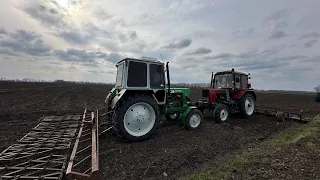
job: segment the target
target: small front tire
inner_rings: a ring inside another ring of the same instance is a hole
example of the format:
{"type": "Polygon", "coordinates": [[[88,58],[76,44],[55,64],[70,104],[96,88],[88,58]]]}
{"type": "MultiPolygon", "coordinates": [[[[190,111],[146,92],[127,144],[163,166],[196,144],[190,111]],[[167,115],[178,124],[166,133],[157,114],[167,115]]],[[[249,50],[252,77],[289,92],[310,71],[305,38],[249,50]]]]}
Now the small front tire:
{"type": "Polygon", "coordinates": [[[216,122],[219,123],[227,122],[229,120],[229,116],[230,112],[228,107],[224,104],[218,104],[215,108],[213,112],[213,116],[216,122]]]}
{"type": "Polygon", "coordinates": [[[201,127],[203,119],[203,115],[200,110],[196,109],[192,109],[187,116],[185,121],[186,129],[191,130],[196,129],[201,127]]]}
{"type": "Polygon", "coordinates": [[[180,114],[178,111],[177,113],[169,114],[166,115],[166,119],[169,121],[176,121],[178,118],[179,120],[180,114]]]}

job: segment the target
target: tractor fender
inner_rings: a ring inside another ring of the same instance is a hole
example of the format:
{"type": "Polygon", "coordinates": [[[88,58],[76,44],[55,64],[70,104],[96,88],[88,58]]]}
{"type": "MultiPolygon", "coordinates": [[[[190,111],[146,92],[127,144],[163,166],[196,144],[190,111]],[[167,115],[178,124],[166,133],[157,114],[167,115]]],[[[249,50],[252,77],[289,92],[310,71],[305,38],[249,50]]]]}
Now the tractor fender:
{"type": "Polygon", "coordinates": [[[255,95],[254,91],[249,91],[251,90],[247,91],[249,90],[242,90],[240,91],[233,96],[234,99],[240,99],[243,95],[247,93],[251,94],[254,98],[256,101],[257,97],[256,99],[256,93],[255,95]]]}
{"type": "Polygon", "coordinates": [[[188,116],[189,112],[193,109],[197,109],[197,107],[195,106],[188,106],[182,114],[181,119],[182,123],[185,124],[186,117],[188,116]]]}
{"type": "Polygon", "coordinates": [[[242,90],[240,91],[233,96],[234,99],[239,99],[248,91],[246,90],[242,90]]]}
{"type": "Polygon", "coordinates": [[[111,106],[111,107],[113,110],[118,101],[122,98],[126,91],[126,89],[122,89],[123,90],[119,90],[121,91],[115,94],[117,95],[112,99],[111,106]]]}
{"type": "Polygon", "coordinates": [[[112,99],[114,95],[115,97],[116,89],[116,88],[112,88],[112,90],[110,90],[106,98],[105,99],[105,100],[106,105],[111,97],[112,99]]]}

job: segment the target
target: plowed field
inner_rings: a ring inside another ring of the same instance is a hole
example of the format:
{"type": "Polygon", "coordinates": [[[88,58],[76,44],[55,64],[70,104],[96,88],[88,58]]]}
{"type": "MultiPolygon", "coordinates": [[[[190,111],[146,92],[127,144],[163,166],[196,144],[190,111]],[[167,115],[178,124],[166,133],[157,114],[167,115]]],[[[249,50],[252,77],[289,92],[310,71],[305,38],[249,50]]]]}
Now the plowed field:
{"type": "MultiPolygon", "coordinates": [[[[192,131],[186,131],[179,126],[174,124],[170,125],[166,124],[160,127],[157,134],[149,140],[139,143],[132,143],[130,144],[122,142],[116,136],[110,135],[106,135],[100,138],[100,167],[105,179],[154,179],[161,178],[176,179],[197,172],[201,169],[208,167],[214,167],[233,157],[238,152],[244,149],[248,146],[265,140],[287,128],[300,125],[294,121],[279,122],[274,118],[261,115],[255,115],[247,120],[234,117],[232,117],[231,122],[227,124],[217,124],[208,117],[200,130],[192,131]]],[[[58,84],[25,84],[21,85],[13,84],[7,84],[1,83],[0,88],[0,152],[16,140],[20,138],[38,123],[38,119],[47,115],[78,114],[82,114],[85,107],[94,108],[102,108],[106,96],[111,87],[104,85],[76,84],[72,85],[58,84]]],[[[260,107],[271,108],[281,110],[297,110],[304,109],[304,112],[307,116],[312,117],[320,113],[320,104],[316,104],[313,100],[313,95],[302,94],[270,93],[257,93],[257,103],[260,107]]],[[[192,100],[200,97],[200,89],[192,89],[192,100]]]]}

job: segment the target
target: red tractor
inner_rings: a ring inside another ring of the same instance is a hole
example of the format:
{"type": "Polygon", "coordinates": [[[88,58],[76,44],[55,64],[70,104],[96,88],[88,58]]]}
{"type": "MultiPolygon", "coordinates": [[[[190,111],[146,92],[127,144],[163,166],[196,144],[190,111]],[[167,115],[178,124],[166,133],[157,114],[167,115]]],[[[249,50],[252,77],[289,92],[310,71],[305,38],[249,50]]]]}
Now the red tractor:
{"type": "Polygon", "coordinates": [[[211,83],[210,88],[202,89],[202,98],[196,102],[196,106],[203,112],[206,110],[211,110],[214,119],[218,122],[225,122],[229,120],[229,114],[240,113],[241,117],[247,118],[253,114],[255,109],[256,95],[249,82],[250,76],[249,78],[250,73],[246,74],[241,72],[237,72],[233,69],[226,71],[218,72],[214,74],[212,72],[211,83]]]}

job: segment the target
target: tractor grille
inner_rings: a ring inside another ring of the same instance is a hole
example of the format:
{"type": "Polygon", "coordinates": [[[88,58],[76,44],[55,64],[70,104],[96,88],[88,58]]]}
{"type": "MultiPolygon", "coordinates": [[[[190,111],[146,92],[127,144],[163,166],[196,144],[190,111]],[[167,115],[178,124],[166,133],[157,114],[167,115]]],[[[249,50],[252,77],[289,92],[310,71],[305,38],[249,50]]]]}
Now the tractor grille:
{"type": "Polygon", "coordinates": [[[202,89],[202,97],[209,97],[209,90],[208,89],[204,89],[203,91],[202,89]]]}

